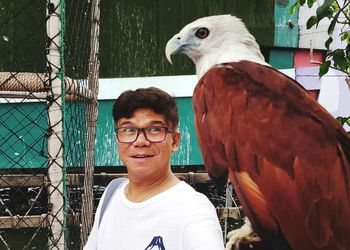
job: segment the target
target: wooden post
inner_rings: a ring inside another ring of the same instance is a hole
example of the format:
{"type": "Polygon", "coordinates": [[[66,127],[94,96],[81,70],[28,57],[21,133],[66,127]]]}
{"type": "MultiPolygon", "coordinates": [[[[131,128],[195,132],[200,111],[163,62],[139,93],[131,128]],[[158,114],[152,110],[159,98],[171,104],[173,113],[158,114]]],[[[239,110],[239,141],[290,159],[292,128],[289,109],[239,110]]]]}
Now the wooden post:
{"type": "Polygon", "coordinates": [[[100,65],[98,57],[99,45],[99,34],[100,12],[100,0],[92,0],[91,23],[91,38],[89,68],[89,75],[88,73],[89,80],[88,85],[93,97],[87,106],[87,136],[86,155],[84,179],[84,192],[82,202],[82,214],[81,218],[82,222],[81,235],[81,249],[86,243],[93,224],[93,185],[94,163],[96,130],[98,110],[98,85],[99,65],[100,65]]]}
{"type": "Polygon", "coordinates": [[[48,39],[47,48],[47,67],[49,75],[48,105],[48,179],[50,184],[48,188],[49,200],[48,222],[49,224],[49,249],[64,249],[64,228],[65,224],[64,211],[64,192],[63,171],[64,166],[63,157],[63,120],[62,97],[62,90],[63,78],[60,79],[58,76],[61,71],[61,59],[60,46],[63,46],[61,39],[62,28],[60,19],[61,13],[61,8],[60,4],[62,4],[60,0],[47,0],[46,10],[47,20],[46,26],[48,39]]]}

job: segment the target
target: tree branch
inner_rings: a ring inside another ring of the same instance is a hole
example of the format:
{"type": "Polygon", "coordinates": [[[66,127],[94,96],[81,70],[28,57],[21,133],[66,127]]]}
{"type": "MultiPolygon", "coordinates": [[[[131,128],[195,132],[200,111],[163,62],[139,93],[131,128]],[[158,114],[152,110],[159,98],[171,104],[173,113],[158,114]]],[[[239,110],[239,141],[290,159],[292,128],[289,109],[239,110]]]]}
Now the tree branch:
{"type": "Polygon", "coordinates": [[[348,4],[349,6],[350,1],[344,1],[344,3],[343,7],[340,7],[340,5],[338,1],[339,0],[337,0],[335,1],[337,5],[340,10],[339,11],[343,13],[345,17],[348,21],[347,24],[349,24],[350,20],[350,18],[344,10],[345,10],[346,7],[347,9],[348,4]]]}

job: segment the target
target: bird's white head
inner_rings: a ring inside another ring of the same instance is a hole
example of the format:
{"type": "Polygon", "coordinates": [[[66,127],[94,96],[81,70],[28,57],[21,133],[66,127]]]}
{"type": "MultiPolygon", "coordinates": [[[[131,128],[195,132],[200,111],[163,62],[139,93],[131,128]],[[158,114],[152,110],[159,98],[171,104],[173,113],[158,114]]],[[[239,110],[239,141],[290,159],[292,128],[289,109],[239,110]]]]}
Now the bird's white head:
{"type": "Polygon", "coordinates": [[[243,22],[237,17],[230,15],[217,15],[200,18],[187,25],[177,34],[172,37],[167,43],[165,51],[167,59],[171,64],[171,55],[179,53],[186,54],[196,64],[196,73],[199,79],[213,66],[220,63],[237,62],[243,60],[247,60],[262,64],[267,65],[261,52],[259,46],[256,42],[254,37],[250,34],[243,22]]]}

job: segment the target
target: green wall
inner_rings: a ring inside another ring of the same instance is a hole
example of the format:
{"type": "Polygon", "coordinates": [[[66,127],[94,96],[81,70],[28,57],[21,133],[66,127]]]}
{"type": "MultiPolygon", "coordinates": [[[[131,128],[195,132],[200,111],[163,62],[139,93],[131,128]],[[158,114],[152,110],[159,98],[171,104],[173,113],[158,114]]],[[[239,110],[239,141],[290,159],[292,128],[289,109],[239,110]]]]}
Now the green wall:
{"type": "Polygon", "coordinates": [[[272,66],[278,69],[284,69],[293,68],[294,66],[294,50],[288,49],[271,49],[270,51],[269,62],[271,65],[272,66]]]}
{"type": "Polygon", "coordinates": [[[217,14],[233,14],[243,19],[247,26],[256,37],[261,46],[272,46],[274,33],[274,1],[266,0],[181,0],[174,1],[159,0],[103,0],[101,4],[101,14],[100,57],[101,61],[100,78],[131,77],[166,75],[183,75],[195,73],[194,64],[185,56],[175,58],[173,67],[167,62],[164,53],[166,42],[186,24],[200,17],[217,14]]]}
{"type": "MultiPolygon", "coordinates": [[[[175,67],[166,62],[164,51],[166,42],[186,24],[200,17],[217,14],[232,14],[242,18],[261,46],[272,46],[274,41],[274,0],[178,0],[174,1],[162,0],[102,0],[101,5],[100,50],[100,77],[104,78],[170,75],[195,74],[194,66],[188,58],[179,57],[174,60],[175,67]]],[[[46,34],[45,3],[41,1],[3,0],[0,3],[0,71],[18,71],[45,72],[45,52],[46,34]]],[[[90,10],[83,6],[81,0],[66,0],[65,61],[65,68],[68,76],[74,77],[72,69],[76,60],[87,55],[72,53],[73,49],[80,45],[81,51],[88,50],[89,44],[86,35],[90,33],[83,30],[89,27],[81,25],[88,16],[84,13],[90,14],[90,10]],[[70,34],[76,34],[72,38],[70,34]]]]}
{"type": "Polygon", "coordinates": [[[291,16],[289,10],[291,6],[295,3],[295,0],[291,0],[289,1],[276,1],[279,2],[290,2],[286,5],[280,5],[276,3],[275,8],[275,14],[274,12],[275,19],[274,46],[279,47],[298,48],[299,35],[298,16],[298,11],[295,12],[293,16],[291,16]],[[289,25],[292,23],[293,27],[289,25]]]}
{"type": "MultiPolygon", "coordinates": [[[[47,152],[48,114],[46,104],[37,102],[29,102],[25,103],[0,103],[0,168],[47,168],[47,152]]],[[[86,115],[85,111],[86,107],[86,103],[65,103],[65,136],[66,140],[64,141],[65,149],[65,163],[67,167],[78,166],[83,166],[85,162],[86,136],[86,115]]]]}
{"type": "Polygon", "coordinates": [[[45,28],[45,1],[39,1],[7,0],[0,0],[0,71],[15,71],[44,72],[45,68],[45,44],[47,40],[45,28]]]}
{"type": "MultiPolygon", "coordinates": [[[[39,168],[46,167],[47,163],[45,155],[47,155],[47,111],[44,104],[36,102],[34,103],[26,103],[0,104],[0,139],[2,142],[0,145],[0,169],[9,168],[39,168]]],[[[85,140],[86,132],[84,129],[85,120],[84,103],[66,103],[65,126],[66,128],[65,133],[66,137],[65,144],[66,166],[70,167],[75,166],[79,167],[83,165],[85,161],[85,140]]],[[[110,100],[101,100],[99,104],[98,124],[96,134],[96,146],[95,165],[111,167],[122,165],[117,154],[116,144],[114,132],[114,122],[112,116],[112,108],[114,101],[110,100]]],[[[179,149],[172,157],[172,165],[200,165],[203,163],[194,129],[192,106],[191,98],[177,98],[180,119],[179,124],[179,129],[181,133],[181,140],[179,149]]]]}
{"type": "Polygon", "coordinates": [[[0,104],[0,168],[32,168],[47,167],[47,161],[44,155],[47,150],[47,141],[45,137],[47,130],[47,111],[44,104],[40,103],[9,103],[5,104],[0,104]]]}

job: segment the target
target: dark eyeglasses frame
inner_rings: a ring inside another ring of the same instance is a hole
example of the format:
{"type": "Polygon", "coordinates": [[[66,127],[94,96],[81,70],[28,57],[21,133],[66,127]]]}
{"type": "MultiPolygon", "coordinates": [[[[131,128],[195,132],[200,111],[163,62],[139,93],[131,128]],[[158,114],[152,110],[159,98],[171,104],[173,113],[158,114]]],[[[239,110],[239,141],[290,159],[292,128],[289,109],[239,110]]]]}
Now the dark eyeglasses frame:
{"type": "Polygon", "coordinates": [[[123,143],[133,143],[138,139],[140,132],[141,131],[142,131],[144,136],[146,140],[152,143],[158,143],[163,142],[166,138],[166,134],[169,133],[173,133],[174,131],[174,129],[164,126],[150,126],[148,127],[139,128],[133,127],[124,127],[116,128],[115,131],[118,142],[123,143]],[[135,140],[133,141],[128,142],[120,141],[120,140],[118,136],[118,131],[119,129],[123,129],[126,128],[132,128],[137,130],[137,134],[135,140]],[[165,135],[163,140],[157,141],[153,141],[148,139],[146,134],[145,129],[149,129],[147,128],[161,128],[165,129],[165,135]]]}

